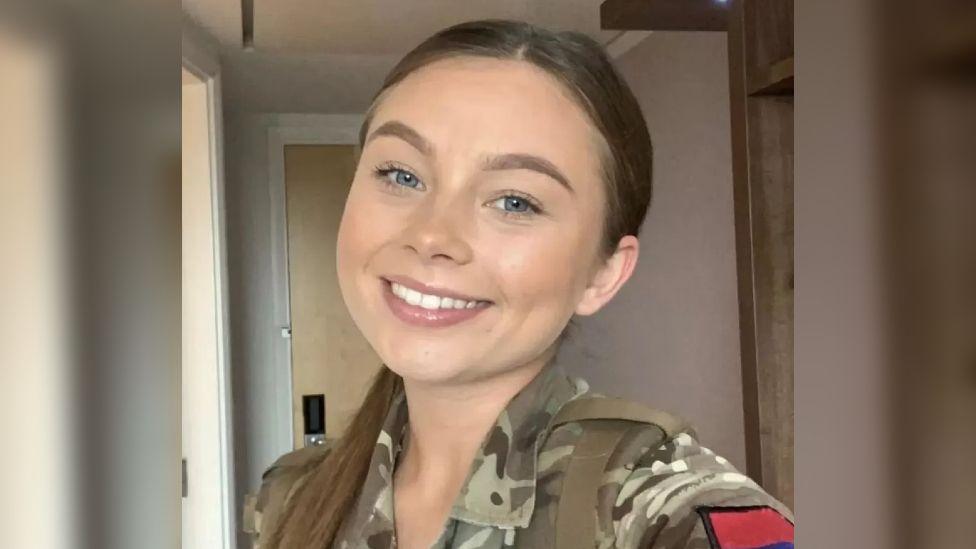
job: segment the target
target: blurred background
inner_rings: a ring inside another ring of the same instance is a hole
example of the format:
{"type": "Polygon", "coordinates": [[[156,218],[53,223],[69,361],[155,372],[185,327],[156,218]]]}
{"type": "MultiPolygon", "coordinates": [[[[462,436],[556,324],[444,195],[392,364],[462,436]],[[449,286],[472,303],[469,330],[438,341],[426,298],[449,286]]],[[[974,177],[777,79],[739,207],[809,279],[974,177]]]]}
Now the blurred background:
{"type": "Polygon", "coordinates": [[[642,232],[642,259],[636,275],[606,311],[578,322],[559,359],[598,390],[680,413],[695,422],[702,440],[796,509],[803,547],[953,547],[963,545],[976,491],[976,305],[973,206],[976,202],[976,10],[971,2],[789,2],[785,0],[556,0],[488,2],[311,2],[303,0],[184,0],[181,6],[118,2],[112,8],[39,2],[0,3],[0,160],[0,281],[0,425],[4,442],[0,484],[9,488],[0,525],[13,547],[248,547],[238,521],[243,494],[256,488],[262,471],[278,454],[342,432],[378,362],[348,317],[334,281],[334,236],[356,157],[356,138],[363,115],[386,72],[421,39],[453,23],[492,16],[524,20],[556,30],[580,30],[602,43],[640,101],[654,142],[655,196],[642,232]]]}

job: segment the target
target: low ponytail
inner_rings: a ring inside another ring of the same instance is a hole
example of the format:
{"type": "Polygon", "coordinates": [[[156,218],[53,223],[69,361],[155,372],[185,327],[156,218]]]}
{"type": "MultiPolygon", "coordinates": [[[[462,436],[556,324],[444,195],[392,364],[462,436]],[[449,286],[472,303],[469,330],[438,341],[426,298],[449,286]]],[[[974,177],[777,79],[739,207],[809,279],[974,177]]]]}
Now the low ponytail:
{"type": "Polygon", "coordinates": [[[378,436],[393,400],[402,385],[401,378],[384,365],[374,379],[361,407],[336,445],[289,501],[278,523],[264,546],[271,549],[327,549],[331,546],[344,519],[350,514],[365,480],[378,436]]]}

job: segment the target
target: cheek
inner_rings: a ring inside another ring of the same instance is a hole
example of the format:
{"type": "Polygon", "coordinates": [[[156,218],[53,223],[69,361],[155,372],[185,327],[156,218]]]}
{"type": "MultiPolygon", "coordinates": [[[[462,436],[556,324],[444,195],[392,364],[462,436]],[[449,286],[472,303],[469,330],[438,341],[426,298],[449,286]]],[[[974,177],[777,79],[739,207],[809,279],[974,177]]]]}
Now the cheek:
{"type": "Polygon", "coordinates": [[[564,230],[554,230],[516,239],[508,239],[491,249],[496,250],[490,260],[497,268],[498,276],[507,296],[513,304],[562,310],[575,308],[575,298],[580,286],[580,272],[583,267],[580,261],[582,241],[577,234],[564,230]]]}
{"type": "Polygon", "coordinates": [[[340,277],[360,269],[369,255],[369,251],[381,237],[381,227],[370,220],[376,218],[367,210],[368,202],[363,200],[361,192],[357,191],[357,185],[354,183],[347,200],[340,225],[337,240],[337,264],[340,277]]]}

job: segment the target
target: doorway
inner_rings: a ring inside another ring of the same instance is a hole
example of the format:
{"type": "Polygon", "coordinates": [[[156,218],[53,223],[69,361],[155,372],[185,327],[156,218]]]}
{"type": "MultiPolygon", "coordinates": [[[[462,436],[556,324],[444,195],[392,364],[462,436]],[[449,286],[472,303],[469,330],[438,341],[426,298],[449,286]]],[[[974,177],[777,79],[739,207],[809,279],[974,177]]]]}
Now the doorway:
{"type": "Polygon", "coordinates": [[[181,359],[180,363],[182,451],[181,548],[231,548],[236,545],[232,514],[233,475],[231,462],[230,395],[226,334],[224,236],[223,228],[222,185],[219,158],[220,142],[218,89],[214,77],[184,64],[182,71],[181,202],[181,359]]]}
{"type": "Polygon", "coordinates": [[[346,198],[355,173],[357,159],[354,145],[324,144],[295,144],[284,146],[284,179],[287,227],[289,306],[291,317],[291,353],[293,446],[297,448],[303,447],[307,426],[303,404],[310,397],[324,396],[324,434],[326,439],[338,437],[349,423],[362,402],[370,380],[378,370],[381,362],[352,320],[341,297],[336,272],[336,238],[346,198]]]}

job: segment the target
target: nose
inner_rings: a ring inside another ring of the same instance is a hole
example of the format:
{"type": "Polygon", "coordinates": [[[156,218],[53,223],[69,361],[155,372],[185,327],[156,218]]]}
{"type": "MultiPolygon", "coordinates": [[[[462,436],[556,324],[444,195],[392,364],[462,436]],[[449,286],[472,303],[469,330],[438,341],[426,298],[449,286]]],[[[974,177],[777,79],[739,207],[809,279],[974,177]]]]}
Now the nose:
{"type": "Polygon", "coordinates": [[[465,218],[470,219],[471,215],[465,215],[460,209],[444,203],[430,203],[427,207],[421,208],[412,216],[411,222],[403,234],[405,246],[418,254],[425,263],[451,262],[460,265],[469,263],[474,255],[466,234],[467,228],[465,218]]]}

